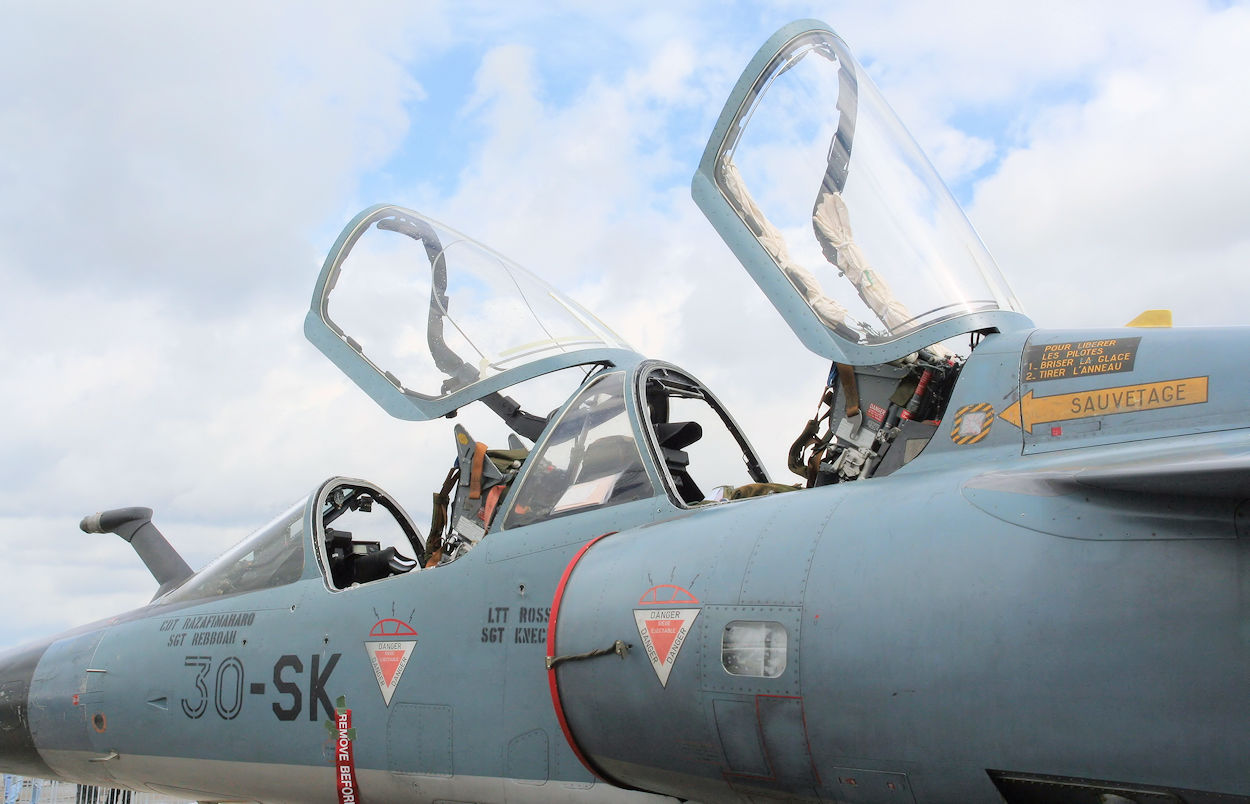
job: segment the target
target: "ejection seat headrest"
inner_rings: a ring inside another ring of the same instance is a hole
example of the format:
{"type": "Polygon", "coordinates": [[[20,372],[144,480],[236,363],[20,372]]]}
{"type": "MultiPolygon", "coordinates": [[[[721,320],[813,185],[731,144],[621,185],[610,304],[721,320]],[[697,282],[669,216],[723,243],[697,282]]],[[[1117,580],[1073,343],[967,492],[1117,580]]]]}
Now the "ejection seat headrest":
{"type": "Polygon", "coordinates": [[[697,422],[691,421],[681,422],[661,423],[655,425],[655,431],[660,446],[665,449],[682,450],[699,440],[703,433],[701,425],[697,422]]]}
{"type": "Polygon", "coordinates": [[[587,446],[577,476],[577,482],[584,482],[620,472],[627,472],[643,468],[637,447],[632,437],[617,435],[600,438],[587,446]]]}

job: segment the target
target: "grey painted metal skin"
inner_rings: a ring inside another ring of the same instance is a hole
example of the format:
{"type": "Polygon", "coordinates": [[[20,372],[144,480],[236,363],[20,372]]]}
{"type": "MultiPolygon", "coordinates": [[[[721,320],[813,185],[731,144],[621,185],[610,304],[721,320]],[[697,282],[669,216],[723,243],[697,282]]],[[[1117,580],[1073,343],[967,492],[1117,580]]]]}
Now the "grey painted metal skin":
{"type": "MultiPolygon", "coordinates": [[[[987,768],[1249,796],[1250,657],[1247,648],[1250,547],[1239,505],[1247,493],[1244,479],[1197,495],[1177,473],[1178,494],[1159,503],[1152,464],[1171,474],[1173,451],[1223,456],[1243,478],[1250,445],[1239,410],[1250,384],[1231,359],[1250,339],[1245,330],[1144,331],[1137,380],[1186,372],[1211,376],[1210,415],[1195,417],[1177,409],[1115,415],[1085,444],[1022,456],[1023,431],[998,422],[983,441],[963,447],[939,436],[922,456],[887,478],[683,511],[668,495],[495,534],[455,563],[336,592],[328,589],[315,560],[307,561],[303,580],[288,586],[169,610],[157,605],[52,642],[33,669],[26,720],[36,753],[16,750],[13,709],[5,710],[5,764],[8,769],[201,797],[288,801],[335,801],[324,707],[311,712],[318,685],[330,700],[345,694],[357,729],[356,754],[363,800],[573,801],[646,799],[594,783],[562,736],[548,693],[543,644],[517,644],[515,619],[521,607],[549,608],[561,572],[586,540],[617,530],[588,549],[571,572],[558,612],[555,654],[580,653],[619,640],[636,645],[629,653],[558,666],[559,691],[573,741],[608,779],[638,788],[703,801],[737,800],[737,791],[815,801],[999,801],[987,768]],[[641,649],[632,613],[646,588],[677,583],[697,596],[701,612],[663,687],[641,649]],[[735,618],[781,622],[790,633],[786,671],[777,679],[730,678],[720,666],[720,630],[735,618]],[[394,615],[419,633],[416,651],[389,708],[381,700],[363,646],[375,621],[394,615]],[[169,620],[229,612],[256,614],[236,645],[192,650],[169,646],[169,620]],[[227,658],[238,658],[244,690],[262,682],[265,692],[245,692],[237,716],[225,718],[236,701],[213,687],[227,658]],[[207,712],[194,720],[180,710],[183,699],[196,703],[198,666],[187,655],[209,657],[207,712]],[[294,699],[273,686],[283,656],[298,659],[278,675],[299,687],[302,709],[291,722],[275,716],[294,699]],[[482,630],[498,608],[511,612],[503,643],[482,643],[482,630]],[[108,717],[103,732],[91,725],[96,713],[108,717]],[[1079,472],[1102,474],[1084,487],[1079,472]]],[[[951,405],[1019,397],[1020,357],[1028,342],[1055,342],[1073,334],[1036,331],[992,336],[970,358],[951,405]]],[[[11,654],[5,658],[5,684],[31,664],[11,654]]],[[[1198,477],[1214,458],[1188,466],[1198,477]]]]}
{"type": "MultiPolygon", "coordinates": [[[[587,537],[672,512],[663,500],[649,500],[591,515],[531,526],[516,540],[493,540],[449,565],[339,591],[328,589],[311,542],[311,506],[305,515],[306,559],[303,579],[287,586],[183,606],[154,605],[51,642],[34,668],[24,712],[4,709],[4,767],[21,772],[207,799],[307,802],[337,800],[326,724],[333,716],[317,698],[319,689],[332,704],[342,694],[353,713],[355,755],[363,800],[584,801],[653,801],[658,797],[606,787],[581,766],[563,739],[550,703],[541,634],[517,626],[521,609],[543,613],[530,626],[542,632],[554,585],[568,557],[587,537]],[[389,707],[382,700],[364,646],[375,623],[391,617],[413,625],[418,643],[389,707]],[[237,632],[234,644],[220,646],[169,645],[171,636],[199,631],[183,627],[191,617],[252,614],[251,623],[226,628],[237,632]],[[499,621],[501,609],[510,613],[500,642],[483,642],[485,625],[499,621]],[[23,751],[12,737],[28,730],[36,752],[23,751]]],[[[29,669],[4,656],[4,682],[29,669]]]]}
{"type": "MultiPolygon", "coordinates": [[[[1243,514],[1250,443],[1241,409],[1250,386],[1232,359],[1250,340],[1247,330],[1147,331],[1142,342],[1155,357],[1142,374],[1211,373],[1215,416],[1117,414],[1087,447],[1022,456],[1021,430],[997,423],[984,441],[965,447],[939,437],[920,458],[886,478],[735,504],[607,537],[589,549],[572,574],[558,614],[557,649],[565,653],[631,634],[640,591],[660,582],[683,585],[703,609],[665,687],[658,686],[644,655],[567,665],[558,671],[571,732],[592,761],[612,778],[647,789],[708,801],[735,800],[735,791],[815,801],[1001,801],[987,769],[1250,796],[1250,602],[1250,536],[1243,514]],[[728,677],[721,665],[719,630],[736,619],[774,620],[791,629],[786,672],[774,680],[728,677]],[[1151,456],[1187,446],[1212,450],[1238,466],[1238,481],[1203,497],[1175,475],[1179,493],[1160,499],[1152,481],[1167,483],[1172,466],[1151,456]],[[1065,479],[1075,467],[1121,478],[1122,491],[1065,479]]],[[[992,337],[971,356],[951,405],[1015,399],[1025,341],[1058,342],[1070,333],[1032,331],[992,337]]]]}
{"type": "MultiPolygon", "coordinates": [[[[1250,801],[1250,435],[1244,415],[1250,380],[1243,367],[1250,329],[1035,331],[1006,314],[966,361],[947,410],[988,404],[997,416],[980,438],[961,440],[948,415],[922,454],[888,476],[718,505],[682,504],[644,411],[642,379],[660,365],[622,350],[591,356],[628,380],[627,411],[655,496],[487,534],[483,543],[452,563],[336,591],[326,576],[318,501],[346,479],[333,479],[311,496],[302,515],[303,569],[297,581],[273,588],[185,602],[154,604],[0,656],[0,765],[7,771],[147,789],[204,800],[336,802],[333,708],[351,709],[359,801],[484,802],[807,801],[850,802],[1250,801]],[[1046,421],[1034,406],[1067,394],[1076,399],[1186,379],[1202,378],[1203,402],[1046,421]],[[1029,361],[1047,344],[1139,338],[1131,369],[1079,377],[1029,379],[1029,361]],[[726,672],[725,634],[738,623],[772,623],[785,638],[784,661],[755,676],[726,672]],[[369,644],[398,635],[416,645],[389,701],[371,667],[369,644]],[[665,677],[645,648],[651,622],[673,609],[686,629],[672,641],[665,677]],[[629,649],[547,667],[547,659],[599,651],[621,642],[629,649]]],[[[391,387],[340,363],[361,386],[418,419],[391,387]]],[[[502,505],[506,511],[526,479],[523,473],[502,505]]]]}

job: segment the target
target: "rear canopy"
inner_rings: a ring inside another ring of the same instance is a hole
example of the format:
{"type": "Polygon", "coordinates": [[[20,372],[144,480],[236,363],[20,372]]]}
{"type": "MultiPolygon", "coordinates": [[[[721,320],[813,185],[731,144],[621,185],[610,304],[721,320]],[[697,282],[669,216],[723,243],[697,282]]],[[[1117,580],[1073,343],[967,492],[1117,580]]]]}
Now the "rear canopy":
{"type": "Polygon", "coordinates": [[[941,179],[837,35],[821,22],[801,21],[784,27],[761,48],[737,83],[718,120],[693,181],[693,197],[724,240],[807,348],[827,358],[850,364],[884,363],[963,332],[992,328],[1004,330],[1031,326],[994,262],[941,179]]]}

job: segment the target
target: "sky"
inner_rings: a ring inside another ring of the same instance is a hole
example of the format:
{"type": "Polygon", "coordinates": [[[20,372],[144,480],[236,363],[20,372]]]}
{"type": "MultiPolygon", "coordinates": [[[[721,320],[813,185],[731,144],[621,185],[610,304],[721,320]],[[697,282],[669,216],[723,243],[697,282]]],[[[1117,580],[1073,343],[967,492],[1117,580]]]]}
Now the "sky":
{"type": "MultiPolygon", "coordinates": [[[[1250,189],[1249,8],[1245,2],[1004,3],[999,0],[894,0],[890,2],[430,2],[7,3],[0,44],[0,312],[7,350],[0,382],[0,533],[9,603],[0,624],[0,648],[147,603],[156,585],[128,546],[112,535],[83,535],[76,525],[85,514],[130,504],[152,507],[156,524],[196,568],[334,474],[368,478],[392,492],[426,529],[429,501],[454,453],[449,424],[391,420],[303,339],[302,321],[320,264],[339,230],[359,209],[382,200],[417,209],[505,253],[591,309],[641,352],[685,366],[719,394],[778,477],[784,475],[784,451],[814,409],[828,364],[800,346],[690,200],[689,180],[724,99],[756,48],[783,23],[806,16],[826,21],[844,37],[959,198],[1028,313],[1040,327],[1119,326],[1147,308],[1170,307],[1179,326],[1247,324],[1250,189]]],[[[467,410],[461,420],[482,440],[503,439],[490,414],[467,410]]]]}

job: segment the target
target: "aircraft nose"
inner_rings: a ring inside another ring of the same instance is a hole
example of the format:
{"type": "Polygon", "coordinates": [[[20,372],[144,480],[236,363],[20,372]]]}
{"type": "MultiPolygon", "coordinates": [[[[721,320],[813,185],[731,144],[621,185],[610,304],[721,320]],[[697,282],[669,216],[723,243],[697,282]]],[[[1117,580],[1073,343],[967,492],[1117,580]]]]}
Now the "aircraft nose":
{"type": "Polygon", "coordinates": [[[47,647],[46,642],[0,653],[0,770],[40,778],[55,778],[54,774],[38,753],[30,730],[29,711],[30,689],[36,665],[47,647]]]}

